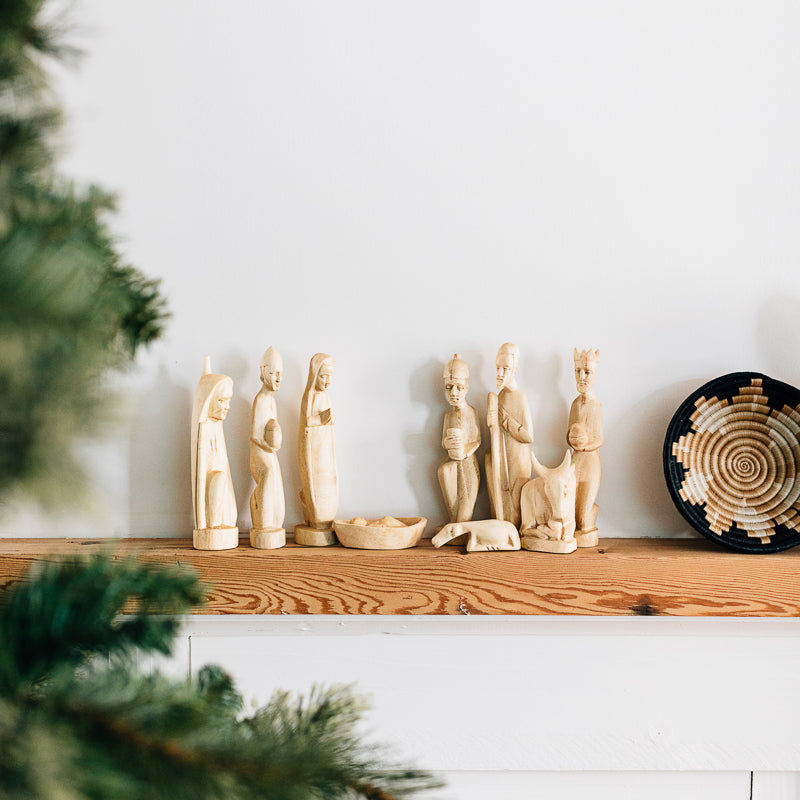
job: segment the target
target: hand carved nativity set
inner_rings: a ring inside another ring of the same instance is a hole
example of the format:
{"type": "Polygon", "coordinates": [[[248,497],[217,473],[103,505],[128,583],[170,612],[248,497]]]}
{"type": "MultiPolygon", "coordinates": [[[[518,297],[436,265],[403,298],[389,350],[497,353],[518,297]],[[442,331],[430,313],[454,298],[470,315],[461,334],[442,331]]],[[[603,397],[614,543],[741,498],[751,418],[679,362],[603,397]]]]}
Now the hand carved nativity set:
{"type": "MultiPolygon", "coordinates": [[[[467,403],[469,369],[457,353],[442,372],[448,408],[444,416],[442,442],[446,456],[437,473],[449,520],[433,537],[433,545],[456,544],[471,552],[521,549],[562,554],[598,544],[596,499],[601,481],[602,407],[593,390],[600,351],[573,351],[577,395],[570,408],[564,460],[555,468],[544,467],[532,452],[533,430],[528,402],[515,381],[521,354],[515,344],[502,344],[496,358],[497,391],[487,395],[487,418],[490,440],[484,468],[493,518],[472,520],[481,477],[477,453],[482,440],[477,410],[467,403]]],[[[800,544],[800,390],[757,372],[739,372],[722,376],[699,387],[677,409],[667,429],[663,451],[664,476],[676,508],[693,528],[714,542],[744,553],[772,553],[800,544]]],[[[424,517],[337,520],[338,489],[333,416],[327,391],[333,374],[333,357],[319,353],[312,357],[299,416],[298,458],[301,481],[300,500],[304,523],[295,527],[295,542],[308,546],[342,545],[366,549],[402,549],[416,545],[428,521],[424,517]]],[[[207,357],[192,411],[191,460],[195,548],[220,551],[238,546],[237,510],[223,430],[233,390],[231,378],[212,373],[207,357]]],[[[275,399],[281,381],[282,360],[272,346],[264,353],[259,370],[263,386],[253,401],[250,438],[250,469],[255,486],[250,502],[252,521],[250,541],[254,548],[271,549],[285,545],[283,484],[278,456],[282,440],[275,399]]]]}
{"type": "MultiPolygon", "coordinates": [[[[472,521],[480,480],[480,469],[476,453],[481,443],[479,417],[467,400],[469,367],[457,353],[447,364],[442,378],[449,407],[444,416],[442,446],[448,456],[437,472],[450,521],[433,537],[433,545],[460,544],[469,552],[523,549],[549,553],[569,553],[598,544],[596,499],[601,481],[602,406],[592,391],[600,352],[595,350],[573,351],[578,394],[570,409],[565,458],[557,468],[545,468],[532,453],[533,430],[528,401],[515,380],[521,354],[513,343],[502,344],[496,358],[497,392],[490,392],[487,400],[490,447],[484,464],[493,519],[472,521]]],[[[422,517],[338,520],[338,481],[335,452],[334,419],[327,391],[333,375],[333,357],[320,353],[312,357],[300,408],[298,436],[298,459],[301,482],[300,500],[304,523],[295,527],[295,543],[308,546],[342,545],[367,549],[403,549],[417,544],[428,521],[422,517]]],[[[238,546],[237,510],[222,425],[229,408],[234,383],[228,376],[213,374],[207,356],[192,409],[191,460],[194,520],[193,545],[200,550],[224,550],[238,546]]],[[[252,524],[249,541],[254,548],[273,549],[285,545],[283,481],[277,455],[282,442],[275,397],[281,381],[282,359],[272,346],[263,355],[260,367],[262,387],[253,401],[250,435],[250,469],[255,485],[250,501],[252,524]]]]}

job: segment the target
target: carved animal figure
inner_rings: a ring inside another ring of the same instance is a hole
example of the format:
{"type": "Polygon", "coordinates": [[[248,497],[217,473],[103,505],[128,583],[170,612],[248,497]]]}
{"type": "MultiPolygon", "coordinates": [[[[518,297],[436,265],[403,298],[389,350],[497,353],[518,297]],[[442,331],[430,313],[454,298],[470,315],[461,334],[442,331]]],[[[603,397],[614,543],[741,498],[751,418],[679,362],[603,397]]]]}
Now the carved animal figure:
{"type": "Polygon", "coordinates": [[[498,520],[481,520],[451,523],[446,525],[433,537],[432,542],[435,547],[440,547],[456,537],[466,535],[466,552],[476,552],[510,550],[520,550],[520,538],[517,530],[511,522],[498,520]]]}
{"type": "Polygon", "coordinates": [[[538,477],[528,482],[523,488],[521,498],[522,536],[545,540],[568,542],[574,542],[576,482],[575,468],[571,458],[571,451],[567,450],[565,457],[559,466],[551,469],[543,466],[531,452],[532,466],[538,477]]]}

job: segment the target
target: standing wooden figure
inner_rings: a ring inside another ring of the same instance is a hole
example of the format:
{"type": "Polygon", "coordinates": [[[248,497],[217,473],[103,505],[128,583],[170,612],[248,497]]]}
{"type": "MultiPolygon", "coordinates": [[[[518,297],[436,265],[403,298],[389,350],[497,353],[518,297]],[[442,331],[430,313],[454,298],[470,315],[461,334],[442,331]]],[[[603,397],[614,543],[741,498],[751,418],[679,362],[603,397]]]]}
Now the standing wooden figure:
{"type": "Polygon", "coordinates": [[[486,471],[492,512],[494,519],[510,521],[517,529],[520,524],[520,498],[522,487],[531,477],[531,460],[529,446],[533,440],[533,426],[527,399],[517,385],[516,380],[520,355],[518,347],[511,343],[505,343],[499,349],[496,360],[496,378],[498,393],[489,393],[487,421],[491,437],[491,451],[486,457],[486,471]]]}
{"type": "Polygon", "coordinates": [[[450,523],[471,521],[478,491],[480,478],[478,462],[475,453],[481,443],[480,427],[476,410],[466,403],[469,373],[468,366],[456,353],[444,369],[445,394],[450,407],[444,416],[442,446],[447,451],[448,459],[438,468],[438,477],[447,508],[450,523]]]}
{"type": "Polygon", "coordinates": [[[600,448],[603,443],[602,406],[593,391],[600,350],[574,350],[575,378],[579,395],[573,402],[570,410],[567,442],[574,449],[573,462],[575,466],[577,484],[576,501],[576,528],[575,538],[579,547],[595,547],[598,542],[597,518],[599,506],[595,503],[601,480],[601,469],[600,448]]]}
{"type": "Polygon", "coordinates": [[[256,485],[250,500],[252,523],[250,534],[250,545],[259,549],[273,549],[281,547],[286,543],[284,527],[285,503],[282,476],[277,454],[282,444],[282,432],[278,422],[275,395],[280,386],[283,367],[281,356],[274,347],[269,347],[262,357],[260,368],[262,387],[254,399],[251,418],[250,445],[250,470],[256,485]]]}
{"type": "Polygon", "coordinates": [[[335,452],[334,421],[327,392],[333,373],[333,359],[330,355],[319,353],[313,356],[310,362],[307,384],[301,402],[298,437],[298,456],[301,485],[300,500],[305,523],[295,527],[295,541],[300,544],[310,546],[334,545],[337,541],[332,525],[338,508],[338,479],[335,452]]]}
{"type": "Polygon", "coordinates": [[[234,385],[230,377],[211,373],[210,356],[205,356],[204,369],[196,390],[193,407],[191,426],[191,468],[194,521],[193,546],[201,550],[219,550],[236,548],[238,544],[237,509],[223,430],[223,421],[228,413],[234,385]]]}

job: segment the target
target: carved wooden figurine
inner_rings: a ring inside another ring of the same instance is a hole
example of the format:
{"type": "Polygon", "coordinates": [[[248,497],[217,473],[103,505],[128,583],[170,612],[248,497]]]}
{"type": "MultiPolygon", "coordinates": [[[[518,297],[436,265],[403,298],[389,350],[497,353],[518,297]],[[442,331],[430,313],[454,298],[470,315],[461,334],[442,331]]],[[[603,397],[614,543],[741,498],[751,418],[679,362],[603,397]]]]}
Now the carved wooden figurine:
{"type": "Polygon", "coordinates": [[[466,552],[476,552],[510,550],[520,550],[520,538],[516,528],[511,522],[498,520],[480,520],[450,523],[444,526],[432,539],[432,544],[437,547],[450,543],[457,539],[466,541],[466,552]]]}
{"type": "Polygon", "coordinates": [[[250,531],[250,544],[259,549],[273,549],[281,547],[286,543],[284,527],[285,503],[282,476],[277,454],[282,442],[282,432],[278,422],[275,395],[280,386],[283,367],[281,356],[274,347],[269,347],[263,355],[260,366],[260,375],[262,387],[254,398],[251,417],[250,442],[250,470],[256,485],[250,500],[252,527],[250,531]]]}
{"type": "Polygon", "coordinates": [[[446,367],[443,375],[447,400],[450,406],[444,415],[442,446],[447,452],[448,458],[438,469],[438,477],[447,508],[450,522],[463,522],[471,519],[476,501],[480,479],[479,467],[475,453],[480,445],[480,424],[475,409],[466,403],[469,373],[468,366],[456,353],[446,367]]]}
{"type": "Polygon", "coordinates": [[[205,356],[204,369],[196,390],[192,413],[191,428],[191,468],[194,521],[193,544],[197,550],[219,550],[235,548],[238,544],[237,513],[236,503],[224,437],[223,422],[228,413],[233,390],[233,382],[228,376],[211,373],[210,358],[205,356]]]}
{"type": "Polygon", "coordinates": [[[540,464],[531,452],[531,462],[538,477],[528,482],[523,488],[521,497],[522,547],[528,550],[553,553],[570,553],[576,551],[575,526],[576,470],[571,461],[571,453],[568,449],[560,467],[549,469],[540,464]]]}
{"type": "Polygon", "coordinates": [[[486,472],[493,518],[500,520],[507,520],[520,527],[520,494],[525,483],[530,479],[531,465],[529,445],[533,440],[533,426],[527,399],[516,383],[516,377],[520,355],[518,348],[513,343],[505,343],[499,349],[496,360],[496,377],[498,393],[489,393],[487,420],[491,437],[491,451],[486,457],[486,472]]]}
{"type": "Polygon", "coordinates": [[[305,524],[295,527],[295,541],[300,544],[311,546],[333,545],[338,541],[332,527],[338,507],[338,481],[335,452],[334,421],[327,392],[333,372],[333,359],[329,354],[317,353],[310,361],[308,379],[301,403],[298,438],[298,456],[301,485],[300,500],[305,524]]]}
{"type": "Polygon", "coordinates": [[[593,391],[600,350],[574,350],[574,356],[576,385],[579,395],[573,402],[570,410],[567,442],[575,450],[573,461],[576,471],[577,484],[576,507],[576,539],[579,547],[592,547],[598,544],[598,532],[596,524],[598,507],[595,502],[601,481],[601,469],[600,448],[603,443],[602,406],[593,391]]]}

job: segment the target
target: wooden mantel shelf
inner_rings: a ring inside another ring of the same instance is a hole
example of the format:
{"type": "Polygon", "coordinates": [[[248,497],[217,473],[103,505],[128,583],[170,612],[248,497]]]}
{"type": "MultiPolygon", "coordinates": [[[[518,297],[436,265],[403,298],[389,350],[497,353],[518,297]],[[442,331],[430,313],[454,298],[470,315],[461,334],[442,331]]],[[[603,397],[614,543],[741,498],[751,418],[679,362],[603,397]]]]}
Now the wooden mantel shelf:
{"type": "MultiPolygon", "coordinates": [[[[597,549],[582,550],[567,556],[520,552],[465,554],[457,547],[433,548],[429,541],[406,551],[358,551],[340,547],[306,548],[291,544],[277,551],[252,550],[244,541],[234,550],[215,552],[194,551],[189,539],[126,539],[113,545],[120,554],[136,550],[140,558],[161,563],[192,565],[213,588],[202,614],[471,614],[733,616],[800,617],[800,548],[773,555],[747,555],[730,552],[699,539],[603,539],[597,549]]],[[[93,552],[110,545],[102,540],[54,539],[0,539],[0,586],[21,578],[33,562],[79,552],[93,552]]]]}

